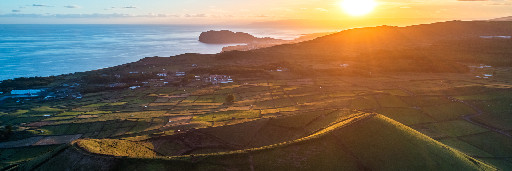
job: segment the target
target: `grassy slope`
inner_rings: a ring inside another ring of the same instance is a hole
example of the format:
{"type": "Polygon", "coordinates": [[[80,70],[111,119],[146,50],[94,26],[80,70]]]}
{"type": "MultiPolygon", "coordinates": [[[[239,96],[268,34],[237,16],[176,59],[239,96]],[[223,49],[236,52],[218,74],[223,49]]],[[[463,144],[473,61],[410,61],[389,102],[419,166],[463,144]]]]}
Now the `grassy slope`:
{"type": "Polygon", "coordinates": [[[344,146],[356,156],[361,159],[362,164],[373,170],[468,170],[491,169],[490,167],[471,158],[420,133],[404,125],[383,116],[379,115],[363,123],[357,123],[344,129],[340,129],[335,136],[337,137],[344,146]]]}
{"type": "MultiPolygon", "coordinates": [[[[121,170],[132,170],[137,169],[150,170],[175,169],[198,170],[236,169],[247,170],[253,168],[257,170],[268,170],[272,169],[283,170],[334,170],[342,168],[346,170],[359,170],[363,169],[378,170],[493,170],[492,166],[486,165],[432,139],[408,127],[381,115],[360,115],[357,120],[345,122],[329,127],[308,138],[271,145],[266,147],[212,155],[186,156],[168,159],[162,157],[156,158],[113,158],[96,156],[97,159],[91,159],[91,155],[85,155],[81,161],[90,161],[94,163],[81,162],[67,166],[58,166],[62,168],[75,169],[84,166],[91,166],[96,165],[95,161],[101,161],[110,160],[112,169],[121,170]]],[[[61,154],[47,163],[52,163],[56,160],[64,159],[61,154]]],[[[47,169],[52,167],[44,163],[41,168],[47,169]]]]}

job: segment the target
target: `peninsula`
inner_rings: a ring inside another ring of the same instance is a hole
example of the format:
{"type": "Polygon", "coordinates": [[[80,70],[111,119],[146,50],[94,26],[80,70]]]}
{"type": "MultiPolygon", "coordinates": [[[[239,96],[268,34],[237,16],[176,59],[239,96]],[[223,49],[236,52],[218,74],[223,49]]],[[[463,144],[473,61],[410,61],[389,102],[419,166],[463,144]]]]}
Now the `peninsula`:
{"type": "Polygon", "coordinates": [[[211,30],[206,32],[202,32],[199,37],[199,41],[204,43],[213,44],[244,44],[242,45],[227,46],[222,49],[222,52],[231,51],[247,51],[257,49],[270,47],[278,45],[287,44],[297,43],[305,41],[312,40],[318,37],[324,36],[332,33],[327,32],[325,33],[319,33],[305,34],[295,39],[291,40],[287,40],[271,38],[269,37],[259,38],[247,33],[241,32],[234,32],[227,30],[223,30],[217,31],[211,30]]]}

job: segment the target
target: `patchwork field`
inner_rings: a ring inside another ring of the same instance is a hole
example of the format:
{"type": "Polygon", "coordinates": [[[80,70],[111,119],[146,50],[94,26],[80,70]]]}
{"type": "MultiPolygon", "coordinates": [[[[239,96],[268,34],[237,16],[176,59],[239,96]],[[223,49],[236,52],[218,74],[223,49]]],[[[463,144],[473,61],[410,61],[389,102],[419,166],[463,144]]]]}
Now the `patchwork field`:
{"type": "Polygon", "coordinates": [[[185,88],[143,88],[136,90],[87,95],[82,99],[52,106],[20,107],[16,110],[2,114],[2,122],[6,123],[19,124],[18,136],[3,145],[3,149],[10,149],[9,143],[23,148],[36,147],[69,142],[77,138],[64,138],[80,136],[77,145],[90,152],[115,156],[145,157],[172,156],[214,153],[260,147],[293,140],[308,135],[339,118],[350,114],[354,110],[379,113],[406,125],[426,135],[484,162],[497,163],[501,166],[508,168],[508,155],[509,137],[486,127],[466,121],[464,116],[473,116],[471,120],[497,129],[510,131],[507,120],[509,115],[502,115],[508,110],[505,104],[496,109],[484,107],[494,99],[498,99],[504,103],[491,103],[499,106],[507,103],[502,89],[485,87],[486,94],[482,95],[481,91],[466,91],[464,87],[475,89],[475,85],[471,83],[460,83],[460,92],[455,91],[450,87],[443,89],[435,88],[429,89],[421,88],[421,94],[416,94],[415,82],[410,86],[392,79],[386,80],[368,78],[364,80],[342,77],[333,79],[321,85],[314,84],[296,85],[280,84],[293,81],[287,80],[277,81],[271,84],[254,81],[247,83],[189,89],[185,88]],[[228,104],[223,101],[228,94],[234,94],[237,99],[234,103],[228,104]],[[387,81],[388,86],[375,88],[370,86],[377,82],[387,81]],[[348,85],[344,87],[329,86],[338,83],[348,85]],[[113,101],[110,96],[114,93],[119,100],[113,101]],[[390,89],[393,84],[401,86],[396,89],[390,89]],[[360,86],[361,82],[367,86],[363,91],[360,86]],[[495,144],[486,144],[491,138],[495,144]],[[492,120],[499,114],[500,120],[492,120]],[[288,119],[272,119],[284,117],[288,119]]]}

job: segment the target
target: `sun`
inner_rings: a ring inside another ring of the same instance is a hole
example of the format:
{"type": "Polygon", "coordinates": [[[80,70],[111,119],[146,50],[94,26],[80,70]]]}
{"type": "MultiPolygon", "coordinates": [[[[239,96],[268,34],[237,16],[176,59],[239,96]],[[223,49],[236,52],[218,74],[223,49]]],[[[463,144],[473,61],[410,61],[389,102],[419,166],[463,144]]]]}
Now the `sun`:
{"type": "Polygon", "coordinates": [[[361,16],[369,13],[372,12],[377,5],[377,4],[378,3],[373,0],[344,0],[340,2],[340,5],[343,10],[350,15],[355,16],[361,16]]]}

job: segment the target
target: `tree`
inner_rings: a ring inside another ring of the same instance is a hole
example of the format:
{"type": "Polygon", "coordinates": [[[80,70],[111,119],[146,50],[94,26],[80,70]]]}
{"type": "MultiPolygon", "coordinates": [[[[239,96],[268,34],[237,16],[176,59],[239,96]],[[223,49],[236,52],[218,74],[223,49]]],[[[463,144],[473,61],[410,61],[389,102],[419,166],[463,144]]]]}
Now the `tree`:
{"type": "Polygon", "coordinates": [[[233,94],[229,94],[228,96],[227,94],[226,100],[225,98],[226,103],[234,103],[236,99],[234,95],[233,94]]]}
{"type": "Polygon", "coordinates": [[[0,140],[5,140],[9,139],[9,138],[12,133],[12,126],[10,125],[8,125],[3,128],[5,129],[0,130],[0,140]]]}
{"type": "Polygon", "coordinates": [[[12,125],[8,125],[5,127],[7,135],[9,136],[12,132],[12,125]]]}
{"type": "Polygon", "coordinates": [[[193,74],[188,74],[182,79],[182,83],[184,83],[185,84],[190,82],[194,80],[195,79],[195,75],[193,74]]]}

